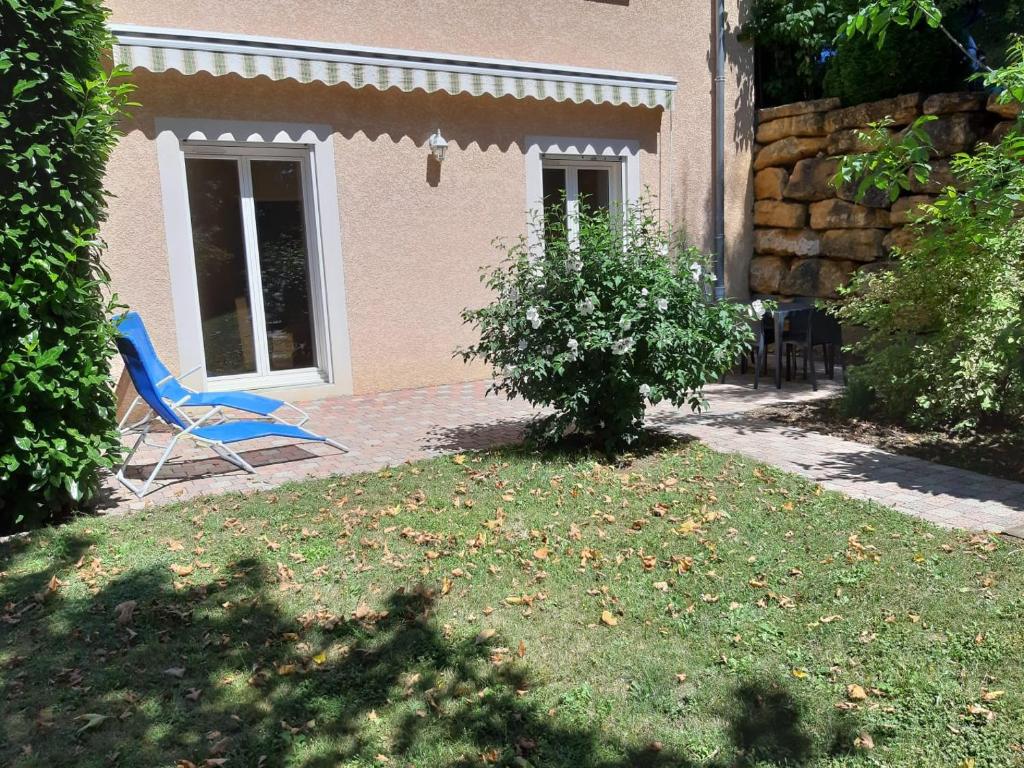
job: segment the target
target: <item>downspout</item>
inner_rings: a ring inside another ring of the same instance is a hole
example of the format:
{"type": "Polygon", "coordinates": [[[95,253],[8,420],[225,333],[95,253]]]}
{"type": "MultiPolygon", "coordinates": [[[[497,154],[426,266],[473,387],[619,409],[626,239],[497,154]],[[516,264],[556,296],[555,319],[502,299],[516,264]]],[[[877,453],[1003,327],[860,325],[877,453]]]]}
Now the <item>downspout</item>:
{"type": "Polygon", "coordinates": [[[713,91],[713,195],[714,266],[715,280],[715,295],[718,300],[725,297],[725,288],[725,118],[726,55],[725,44],[725,31],[726,15],[725,0],[711,0],[714,4],[713,41],[714,48],[713,91]]]}

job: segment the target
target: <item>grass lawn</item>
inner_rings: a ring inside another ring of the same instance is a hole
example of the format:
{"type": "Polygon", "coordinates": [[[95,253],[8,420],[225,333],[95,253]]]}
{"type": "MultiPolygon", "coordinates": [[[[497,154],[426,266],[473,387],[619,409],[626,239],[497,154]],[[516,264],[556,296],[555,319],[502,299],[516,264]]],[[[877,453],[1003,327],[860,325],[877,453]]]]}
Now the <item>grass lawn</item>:
{"type": "Polygon", "coordinates": [[[898,514],[824,492],[805,481],[686,443],[640,459],[627,469],[604,467],[590,458],[511,451],[442,459],[371,475],[299,484],[251,497],[225,496],[118,518],[82,520],[0,548],[0,764],[14,766],[359,766],[499,765],[572,768],[654,765],[1024,766],[1024,548],[1017,542],[941,530],[898,514]]]}

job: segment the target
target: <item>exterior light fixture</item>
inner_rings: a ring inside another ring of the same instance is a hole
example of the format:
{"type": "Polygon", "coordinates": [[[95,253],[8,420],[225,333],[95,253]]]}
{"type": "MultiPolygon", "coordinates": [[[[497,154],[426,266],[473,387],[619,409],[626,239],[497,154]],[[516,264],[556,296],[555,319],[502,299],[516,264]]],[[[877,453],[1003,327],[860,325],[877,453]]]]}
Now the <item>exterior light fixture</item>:
{"type": "Polygon", "coordinates": [[[439,128],[429,139],[428,145],[433,156],[439,163],[444,160],[448,147],[448,141],[442,135],[439,128]]]}

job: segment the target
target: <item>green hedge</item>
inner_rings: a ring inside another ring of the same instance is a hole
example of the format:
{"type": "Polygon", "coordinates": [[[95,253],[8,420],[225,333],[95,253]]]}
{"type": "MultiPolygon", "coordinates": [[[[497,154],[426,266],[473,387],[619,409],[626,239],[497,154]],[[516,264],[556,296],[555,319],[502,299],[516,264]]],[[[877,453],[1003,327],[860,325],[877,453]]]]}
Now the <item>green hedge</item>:
{"type": "Polygon", "coordinates": [[[928,94],[964,90],[971,71],[969,63],[940,31],[923,26],[913,29],[894,27],[888,31],[886,45],[880,49],[874,40],[862,35],[840,41],[826,66],[823,83],[824,95],[838,97],[847,105],[869,102],[905,93],[918,92],[928,94]]]}
{"type": "Polygon", "coordinates": [[[88,499],[96,486],[98,468],[111,465],[121,451],[115,423],[115,400],[109,376],[113,336],[106,319],[113,307],[107,293],[108,278],[100,263],[99,226],[106,214],[103,178],[105,164],[116,141],[115,125],[130,88],[113,81],[103,62],[111,44],[100,0],[0,0],[0,305],[0,530],[35,524],[88,499]]]}
{"type": "MultiPolygon", "coordinates": [[[[820,96],[839,96],[848,105],[916,91],[935,92],[964,89],[970,69],[961,54],[941,33],[922,23],[913,30],[894,28],[882,51],[864,37],[835,42],[836,32],[849,16],[868,3],[864,0],[751,0],[749,12],[742,26],[740,38],[753,42],[756,47],[758,106],[770,106],[820,96]]],[[[1024,0],[936,0],[950,30],[962,41],[973,39],[986,55],[989,66],[998,66],[1004,61],[1010,33],[1024,31],[1024,0]]]]}

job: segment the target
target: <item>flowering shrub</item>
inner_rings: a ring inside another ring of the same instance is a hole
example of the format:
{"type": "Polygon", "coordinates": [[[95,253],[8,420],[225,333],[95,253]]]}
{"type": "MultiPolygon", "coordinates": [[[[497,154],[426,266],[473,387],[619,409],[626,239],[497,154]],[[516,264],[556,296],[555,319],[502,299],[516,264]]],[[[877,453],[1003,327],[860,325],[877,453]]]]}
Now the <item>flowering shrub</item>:
{"type": "Polygon", "coordinates": [[[642,429],[646,404],[666,400],[677,406],[705,407],[702,388],[728,370],[752,341],[749,308],[730,301],[713,302],[708,295],[713,278],[703,267],[704,260],[695,250],[676,246],[658,224],[648,203],[637,204],[621,214],[581,210],[575,232],[557,215],[534,223],[536,246],[523,237],[510,246],[503,244],[504,262],[483,278],[496,295],[489,307],[463,311],[463,320],[480,330],[480,342],[459,352],[465,360],[482,359],[495,368],[494,391],[554,409],[554,413],[532,424],[530,436],[544,443],[559,439],[570,429],[591,436],[607,453],[615,454],[636,440],[642,429]]]}

